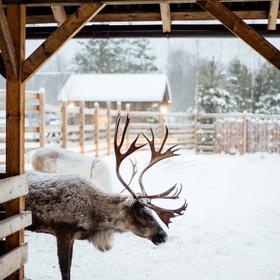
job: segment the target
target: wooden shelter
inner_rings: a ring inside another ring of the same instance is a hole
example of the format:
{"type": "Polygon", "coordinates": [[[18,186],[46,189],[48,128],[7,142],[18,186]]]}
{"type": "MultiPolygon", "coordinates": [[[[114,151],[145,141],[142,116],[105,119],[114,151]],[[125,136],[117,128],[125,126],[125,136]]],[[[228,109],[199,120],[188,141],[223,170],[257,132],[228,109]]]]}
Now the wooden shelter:
{"type": "Polygon", "coordinates": [[[117,108],[117,103],[130,103],[130,110],[147,111],[154,108],[158,110],[161,105],[167,106],[171,104],[172,100],[172,96],[167,75],[163,74],[72,74],[61,89],[57,99],[62,102],[69,102],[81,101],[86,103],[87,107],[93,108],[96,101],[102,107],[106,107],[107,103],[110,102],[113,108],[117,108]]]}
{"type": "MultiPolygon", "coordinates": [[[[24,126],[25,82],[69,40],[74,37],[98,38],[119,37],[198,36],[227,36],[233,34],[239,37],[280,70],[280,51],[267,41],[263,36],[279,36],[279,31],[276,27],[279,14],[279,0],[254,1],[226,0],[98,0],[0,0],[0,73],[7,79],[6,88],[7,95],[6,118],[6,172],[1,174],[2,178],[24,174],[24,126]],[[29,38],[45,38],[45,40],[29,57],[25,57],[25,41],[29,38]],[[267,24],[257,24],[247,25],[245,19],[268,19],[267,24]],[[204,24],[203,20],[215,20],[222,24],[204,24]],[[142,24],[127,24],[127,22],[142,22],[142,24]],[[198,20],[203,22],[190,23],[198,20]],[[54,26],[55,21],[58,26],[54,26]],[[114,21],[114,25],[109,24],[114,21]]],[[[30,213],[24,213],[24,195],[26,191],[22,177],[7,178],[0,182],[0,203],[9,202],[5,204],[5,213],[1,213],[0,230],[0,239],[6,238],[0,247],[0,278],[15,279],[24,279],[23,265],[26,260],[26,249],[23,238],[23,228],[30,223],[30,213]]]]}

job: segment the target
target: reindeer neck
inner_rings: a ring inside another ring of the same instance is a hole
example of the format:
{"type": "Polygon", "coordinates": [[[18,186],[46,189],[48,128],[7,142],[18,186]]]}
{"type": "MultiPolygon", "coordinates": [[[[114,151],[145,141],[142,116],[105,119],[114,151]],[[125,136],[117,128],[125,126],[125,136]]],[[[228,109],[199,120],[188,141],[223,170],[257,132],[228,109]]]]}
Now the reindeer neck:
{"type": "Polygon", "coordinates": [[[99,224],[95,225],[100,230],[111,230],[121,232],[127,231],[127,218],[130,214],[130,210],[133,200],[133,199],[126,196],[114,195],[109,195],[101,201],[103,201],[102,205],[99,209],[95,209],[94,213],[95,217],[99,224]]]}

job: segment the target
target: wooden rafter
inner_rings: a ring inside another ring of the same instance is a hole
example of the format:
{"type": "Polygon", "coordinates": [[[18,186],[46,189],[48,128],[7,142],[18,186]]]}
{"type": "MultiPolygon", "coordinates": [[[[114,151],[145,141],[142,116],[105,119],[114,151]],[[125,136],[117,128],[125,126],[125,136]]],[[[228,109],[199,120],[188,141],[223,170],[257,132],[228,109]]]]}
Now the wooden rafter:
{"type": "Polygon", "coordinates": [[[97,14],[102,10],[105,5],[103,4],[92,4],[90,3],[81,5],[76,12],[68,17],[66,21],[53,32],[46,40],[42,45],[37,48],[24,62],[23,69],[23,81],[25,81],[31,77],[49,58],[53,55],[70,39],[88,22],[97,14]]]}
{"type": "Polygon", "coordinates": [[[54,17],[56,21],[59,26],[65,22],[67,18],[67,17],[64,7],[60,6],[51,6],[51,7],[53,14],[54,17]]]}
{"type": "Polygon", "coordinates": [[[280,70],[280,51],[270,43],[266,40],[256,31],[247,24],[240,18],[227,8],[221,3],[217,0],[208,0],[204,1],[196,1],[203,9],[207,11],[220,21],[226,27],[234,34],[240,38],[254,49],[261,55],[276,67],[280,70]]]}
{"type": "MultiPolygon", "coordinates": [[[[54,0],[3,0],[3,3],[8,5],[9,4],[23,4],[27,6],[27,7],[36,6],[51,6],[55,1],[55,5],[61,5],[65,6],[70,5],[80,5],[83,3],[91,3],[94,1],[92,0],[54,0]]],[[[111,5],[138,4],[154,4],[165,3],[168,1],[166,0],[99,0],[93,2],[103,3],[107,5],[111,5]]],[[[168,0],[169,3],[194,3],[197,1],[195,0],[168,0]]],[[[264,2],[269,1],[271,0],[246,0],[246,2],[264,2]]],[[[244,2],[241,0],[221,0],[221,2],[244,2]]]]}
{"type": "Polygon", "coordinates": [[[163,33],[170,33],[171,31],[171,18],[170,7],[169,3],[161,3],[160,5],[160,9],[162,24],[163,33]]]}
{"type": "Polygon", "coordinates": [[[280,0],[271,0],[270,5],[270,7],[268,19],[268,30],[275,30],[276,28],[277,20],[279,13],[279,4],[280,0]]]}
{"type": "Polygon", "coordinates": [[[1,0],[0,1],[0,48],[2,53],[2,57],[5,65],[7,77],[11,78],[12,79],[16,79],[17,75],[17,65],[15,51],[11,36],[10,31],[7,20],[1,0]]]}
{"type": "MultiPolygon", "coordinates": [[[[161,17],[160,13],[156,12],[145,12],[147,13],[139,12],[125,12],[111,13],[105,12],[107,13],[101,13],[95,16],[90,22],[106,22],[129,21],[160,21],[161,17]]],[[[172,21],[180,21],[187,20],[191,21],[196,20],[211,20],[216,19],[207,12],[203,11],[198,11],[172,12],[171,10],[171,15],[172,21]]],[[[267,10],[260,11],[254,10],[256,11],[234,11],[234,13],[243,19],[267,19],[267,10]]],[[[53,15],[31,15],[27,17],[27,24],[36,24],[55,23],[56,21],[53,15]]],[[[278,12],[278,17],[280,17],[280,12],[278,12]]]]}
{"type": "Polygon", "coordinates": [[[1,52],[0,55],[0,73],[5,79],[6,77],[6,69],[3,58],[1,52]]]}

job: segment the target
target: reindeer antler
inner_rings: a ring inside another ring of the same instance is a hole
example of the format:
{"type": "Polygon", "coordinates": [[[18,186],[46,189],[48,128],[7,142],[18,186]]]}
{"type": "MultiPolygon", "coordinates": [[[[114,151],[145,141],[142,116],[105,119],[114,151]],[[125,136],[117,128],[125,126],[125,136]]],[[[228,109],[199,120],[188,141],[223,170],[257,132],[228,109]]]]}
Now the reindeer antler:
{"type": "MultiPolygon", "coordinates": [[[[117,117],[116,122],[116,126],[114,138],[114,146],[116,162],[116,170],[117,176],[120,181],[131,194],[135,199],[137,199],[137,195],[132,191],[129,185],[130,183],[126,183],[121,176],[120,171],[120,166],[124,159],[139,149],[146,145],[146,144],[141,145],[136,147],[136,143],[139,137],[139,134],[131,144],[126,152],[124,153],[121,152],[122,145],[123,145],[126,133],[130,120],[129,116],[127,115],[123,131],[121,136],[121,140],[119,145],[118,142],[118,134],[121,118],[120,113],[117,117]]],[[[131,177],[130,181],[131,182],[135,174],[133,170],[132,178],[131,177]]]]}
{"type": "MultiPolygon", "coordinates": [[[[147,207],[155,211],[159,217],[165,224],[168,228],[169,223],[171,223],[171,219],[183,214],[187,207],[186,201],[184,201],[184,204],[180,207],[176,209],[167,209],[159,207],[150,202],[154,199],[179,199],[179,196],[182,190],[182,184],[178,190],[177,184],[163,192],[155,195],[147,195],[144,186],[143,181],[143,177],[146,171],[152,167],[156,163],[164,159],[176,156],[179,156],[175,153],[179,150],[178,145],[174,145],[163,152],[163,149],[168,137],[168,129],[166,126],[165,134],[162,142],[160,148],[156,151],[155,144],[155,139],[154,134],[151,128],[151,134],[152,136],[151,141],[143,132],[142,134],[148,142],[151,152],[151,158],[149,163],[144,169],[141,173],[138,180],[142,193],[141,195],[137,195],[130,187],[130,183],[126,183],[122,178],[120,174],[120,166],[123,160],[137,150],[141,148],[147,144],[136,146],[136,143],[140,135],[138,135],[125,153],[121,153],[121,148],[124,142],[125,136],[130,120],[129,116],[126,117],[126,120],[122,134],[120,144],[117,144],[117,139],[120,121],[121,118],[119,114],[116,121],[116,129],[114,138],[114,142],[116,161],[116,170],[118,178],[125,187],[132,195],[135,199],[139,201],[142,205],[147,207]]],[[[135,175],[135,170],[133,170],[131,181],[135,175]]],[[[134,169],[136,167],[132,164],[134,169]]]]}

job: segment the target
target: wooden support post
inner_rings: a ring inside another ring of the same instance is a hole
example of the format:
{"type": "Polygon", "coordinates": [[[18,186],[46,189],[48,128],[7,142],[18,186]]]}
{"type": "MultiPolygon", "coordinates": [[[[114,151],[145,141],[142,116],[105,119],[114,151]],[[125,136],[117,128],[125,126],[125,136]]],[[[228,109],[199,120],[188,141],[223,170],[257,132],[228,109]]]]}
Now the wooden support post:
{"type": "Polygon", "coordinates": [[[107,136],[107,155],[110,155],[111,151],[111,116],[112,118],[111,113],[111,102],[107,102],[107,128],[106,126],[107,134],[106,132],[107,136]]]}
{"type": "Polygon", "coordinates": [[[95,153],[97,159],[99,155],[99,105],[100,104],[96,103],[94,105],[94,137],[95,149],[95,153]]]}
{"type": "Polygon", "coordinates": [[[59,26],[63,24],[66,21],[67,17],[65,10],[63,6],[53,5],[55,6],[51,6],[52,11],[55,19],[57,23],[59,26]]]}
{"type": "Polygon", "coordinates": [[[161,3],[160,6],[160,12],[161,16],[162,24],[163,33],[170,33],[171,31],[171,18],[170,7],[169,3],[161,3]]]}
{"type": "Polygon", "coordinates": [[[24,63],[23,76],[23,81],[26,81],[28,79],[53,55],[70,39],[88,22],[106,6],[104,4],[86,3],[81,5],[75,13],[69,16],[65,22],[60,26],[47,38],[45,42],[34,51],[24,63]]]}
{"type": "Polygon", "coordinates": [[[6,77],[6,69],[3,58],[2,53],[0,53],[0,75],[2,75],[5,79],[6,77]]]}
{"type": "Polygon", "coordinates": [[[68,105],[66,101],[64,101],[61,106],[61,128],[62,146],[63,148],[67,148],[68,136],[68,105]]]}
{"type": "Polygon", "coordinates": [[[271,0],[270,5],[269,15],[268,18],[268,30],[276,30],[277,19],[278,17],[279,8],[279,4],[280,0],[271,0]]]}
{"type": "Polygon", "coordinates": [[[79,132],[80,152],[83,153],[85,152],[85,112],[84,107],[85,109],[85,103],[84,101],[80,101],[80,105],[79,114],[80,123],[79,132]]]}
{"type": "MultiPolygon", "coordinates": [[[[129,139],[129,133],[130,135],[129,130],[130,130],[129,127],[128,125],[126,136],[125,140],[126,138],[126,146],[128,150],[130,144],[129,139]]],[[[131,107],[130,103],[126,103],[125,107],[126,111],[126,114],[129,115],[130,113],[131,107]]]]}
{"type": "Polygon", "coordinates": [[[13,42],[12,34],[11,36],[9,25],[5,14],[4,8],[2,5],[2,0],[0,0],[0,48],[3,56],[2,56],[5,66],[8,79],[16,80],[17,79],[18,71],[18,67],[16,55],[16,51],[13,42]]]}
{"type": "MultiPolygon", "coordinates": [[[[7,18],[10,30],[16,58],[16,78],[14,81],[8,76],[6,88],[6,166],[6,172],[8,177],[24,173],[24,127],[25,93],[25,86],[22,82],[22,67],[25,56],[25,30],[26,22],[25,7],[22,5],[9,5],[7,8],[7,18]]],[[[24,210],[25,204],[23,196],[19,198],[15,199],[6,204],[6,216],[9,217],[19,213],[24,210]]],[[[24,243],[24,231],[22,230],[7,237],[6,242],[6,250],[8,251],[12,250],[24,243]]],[[[6,279],[13,280],[15,279],[20,280],[24,279],[24,270],[22,265],[21,268],[6,279]]]]}
{"type": "Polygon", "coordinates": [[[214,16],[217,19],[234,34],[239,37],[277,68],[280,69],[280,51],[265,39],[256,31],[247,24],[240,18],[226,7],[222,3],[217,0],[208,0],[202,1],[198,0],[197,4],[214,16]]]}
{"type": "Polygon", "coordinates": [[[45,111],[45,93],[43,92],[42,91],[39,95],[39,125],[40,133],[39,131],[40,137],[40,147],[46,146],[45,145],[45,111]]]}

